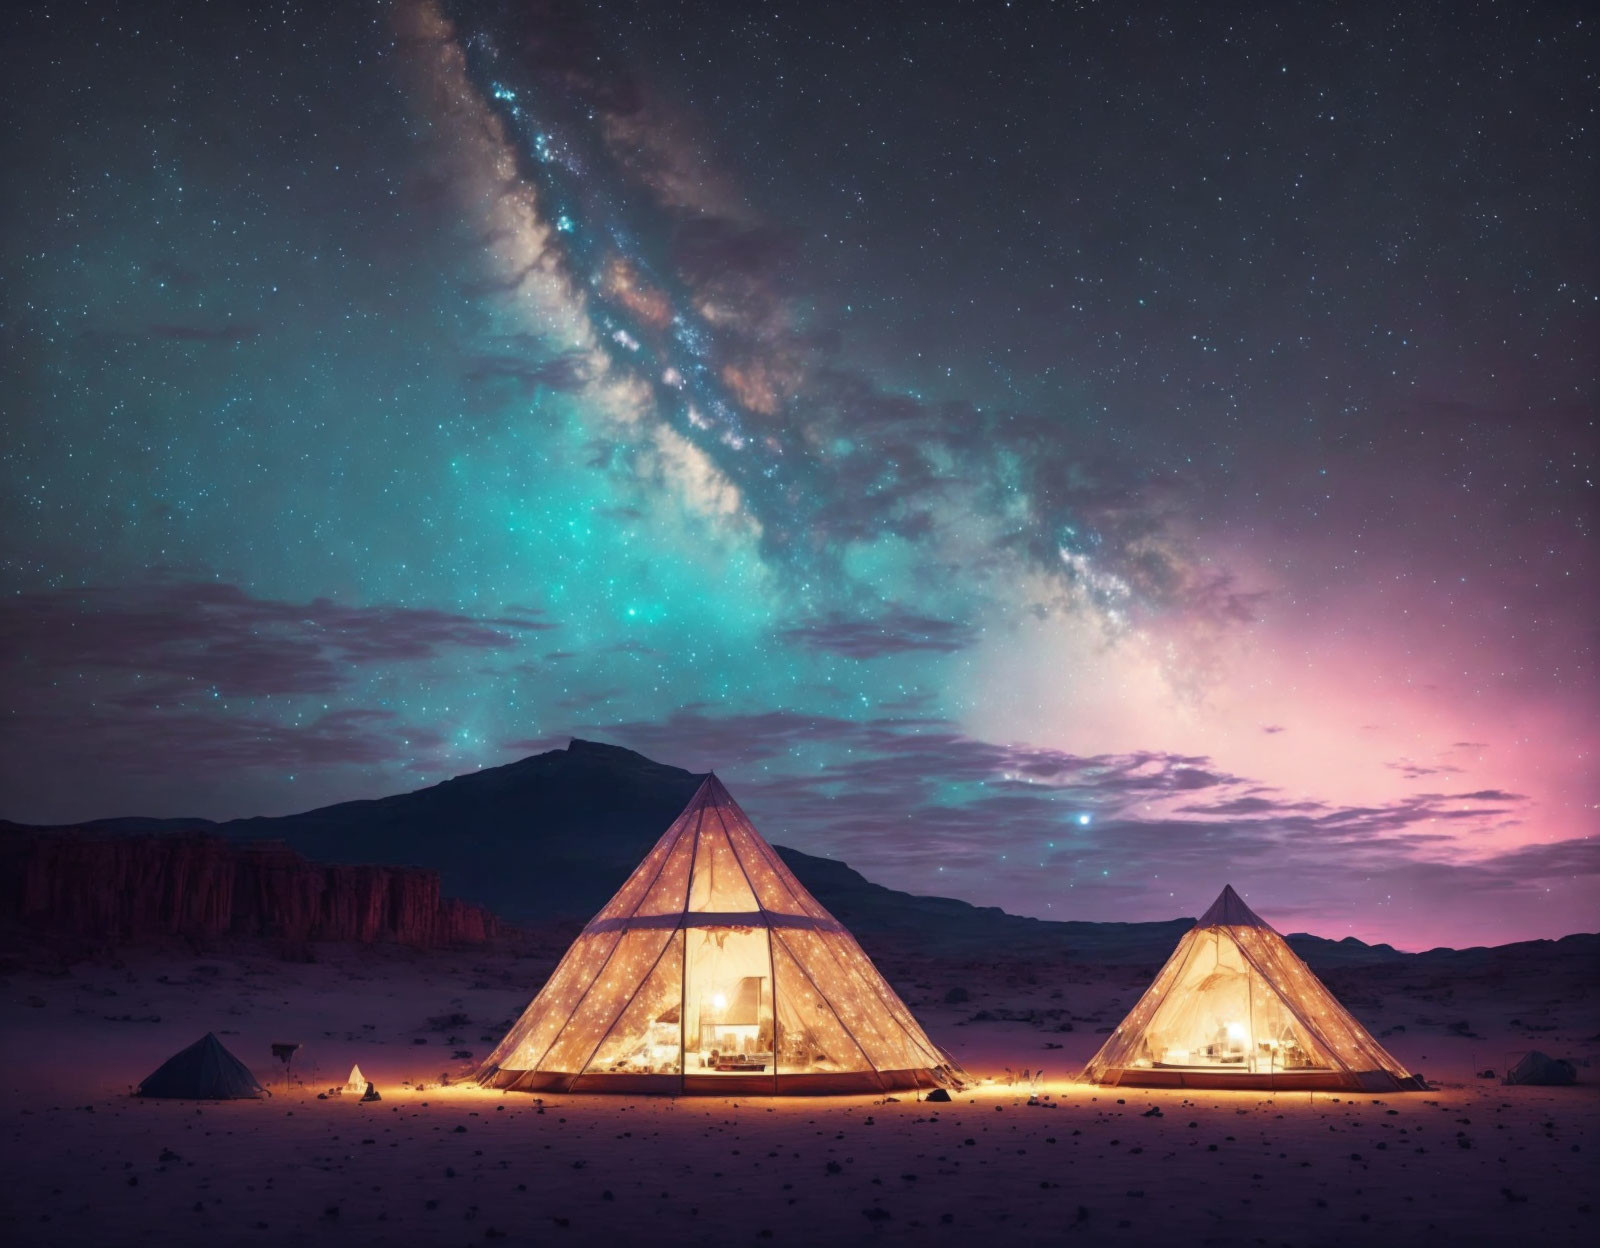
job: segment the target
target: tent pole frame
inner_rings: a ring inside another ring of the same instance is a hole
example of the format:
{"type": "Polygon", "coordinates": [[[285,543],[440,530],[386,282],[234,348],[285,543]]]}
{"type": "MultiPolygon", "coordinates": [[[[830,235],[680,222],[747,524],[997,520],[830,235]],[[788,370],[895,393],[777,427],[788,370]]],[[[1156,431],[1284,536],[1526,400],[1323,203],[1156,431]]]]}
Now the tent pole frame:
{"type": "MultiPolygon", "coordinates": [[[[686,1085],[687,1059],[687,983],[689,972],[688,927],[682,927],[684,934],[684,956],[683,973],[680,980],[680,1081],[679,1094],[683,1095],[686,1085]]],[[[692,892],[701,834],[705,817],[705,803],[702,801],[696,826],[689,867],[686,878],[685,895],[681,915],[686,919],[692,892]]],[[[714,771],[707,779],[714,779],[714,771]]]]}
{"type": "MultiPolygon", "coordinates": [[[[862,988],[867,990],[869,997],[877,998],[884,1007],[884,1011],[905,1038],[913,1054],[920,1049],[927,1055],[927,1048],[932,1048],[934,1056],[943,1058],[947,1065],[954,1069],[953,1060],[928,1037],[926,1046],[920,1044],[906,1027],[904,1023],[875,990],[872,990],[857,967],[845,965],[831,946],[825,944],[824,947],[830,959],[846,981],[854,982],[862,988]]],[[[758,852],[762,852],[764,856],[768,856],[768,865],[772,868],[781,884],[784,875],[788,870],[777,856],[776,851],[771,848],[770,843],[757,844],[758,852]]],[[[887,1085],[883,1081],[878,1067],[867,1054],[858,1037],[846,1026],[842,1018],[838,1020],[861,1051],[869,1066],[878,1077],[880,1086],[887,1096],[888,1090],[887,1085]]],[[[842,924],[839,924],[837,934],[854,944],[856,949],[881,979],[882,974],[860,948],[859,944],[842,924]]],[[[794,900],[797,908],[804,912],[804,907],[786,883],[784,886],[794,900]]],[[[797,965],[801,965],[799,960],[785,940],[785,949],[795,961],[797,965]]],[[[807,977],[811,980],[813,987],[817,987],[814,979],[807,971],[807,977]]],[[[894,992],[892,985],[888,985],[885,979],[885,986],[889,987],[890,993],[894,992]]],[[[882,1038],[886,1040],[890,1037],[886,1033],[882,1038]]],[[[822,909],[832,917],[830,912],[822,909]]],[[[833,1011],[837,1019],[837,1011],[833,1011]]],[[[899,994],[894,994],[897,999],[899,994]]],[[[824,994],[823,999],[827,999],[824,994]]]]}

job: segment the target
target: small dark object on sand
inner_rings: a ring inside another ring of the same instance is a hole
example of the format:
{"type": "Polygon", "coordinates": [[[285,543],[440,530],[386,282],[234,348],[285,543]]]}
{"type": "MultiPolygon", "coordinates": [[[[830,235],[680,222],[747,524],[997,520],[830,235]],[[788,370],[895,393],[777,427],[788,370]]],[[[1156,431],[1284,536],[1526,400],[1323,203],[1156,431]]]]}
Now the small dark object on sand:
{"type": "Polygon", "coordinates": [[[1162,1109],[1157,1105],[1144,1112],[1141,1116],[1146,1117],[1163,1117],[1162,1109]]]}
{"type": "Polygon", "coordinates": [[[1487,1079],[1491,1080],[1496,1078],[1496,1072],[1491,1068],[1487,1068],[1478,1072],[1476,1077],[1480,1079],[1487,1079]]]}
{"type": "Polygon", "coordinates": [[[1567,1086],[1575,1083],[1577,1075],[1576,1068],[1572,1062],[1551,1057],[1539,1051],[1530,1051],[1508,1070],[1503,1083],[1508,1084],[1525,1084],[1555,1086],[1567,1086]]]}
{"type": "Polygon", "coordinates": [[[366,1090],[361,1099],[361,1103],[381,1101],[381,1096],[376,1089],[374,1083],[368,1082],[366,1090]]]}
{"type": "Polygon", "coordinates": [[[943,1088],[935,1088],[927,1094],[925,1100],[931,1102],[950,1102],[952,1098],[947,1090],[943,1088]]]}

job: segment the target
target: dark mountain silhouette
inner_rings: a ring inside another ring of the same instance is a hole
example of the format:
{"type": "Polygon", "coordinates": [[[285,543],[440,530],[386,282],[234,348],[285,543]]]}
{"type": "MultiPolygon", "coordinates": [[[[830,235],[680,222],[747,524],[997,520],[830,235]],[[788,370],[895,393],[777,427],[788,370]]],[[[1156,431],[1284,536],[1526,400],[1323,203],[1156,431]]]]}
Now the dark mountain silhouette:
{"type": "MultiPolygon", "coordinates": [[[[94,821],[81,827],[94,834],[209,833],[240,842],[277,841],[318,862],[427,868],[438,873],[445,895],[480,905],[512,924],[581,923],[601,907],[686,804],[703,777],[619,747],[576,739],[567,747],[458,777],[424,789],[375,800],[349,802],[289,816],[226,821],[131,818],[94,821]]],[[[1166,958],[1193,918],[1143,923],[1059,922],[1022,917],[948,898],[915,896],[873,883],[845,864],[778,845],[780,855],[806,887],[845,924],[868,942],[905,936],[927,954],[980,954],[985,948],[1056,960],[1157,964],[1166,958]]],[[[1394,961],[1415,956],[1348,938],[1335,942],[1299,933],[1290,942],[1313,965],[1335,967],[1394,961]]]]}

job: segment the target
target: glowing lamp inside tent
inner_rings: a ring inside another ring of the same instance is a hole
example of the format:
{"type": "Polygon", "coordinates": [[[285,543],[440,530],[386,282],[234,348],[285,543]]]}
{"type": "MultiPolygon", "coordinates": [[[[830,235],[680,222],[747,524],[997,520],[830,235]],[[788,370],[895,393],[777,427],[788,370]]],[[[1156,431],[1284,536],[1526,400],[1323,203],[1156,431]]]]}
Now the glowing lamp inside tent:
{"type": "MultiPolygon", "coordinates": [[[[700,1010],[698,1056],[699,1069],[708,1073],[734,1073],[757,1074],[771,1070],[773,1026],[768,977],[759,975],[741,975],[731,979],[720,979],[702,1002],[700,1010]]],[[[728,943],[725,939],[718,962],[727,962],[728,943]]],[[[734,960],[739,957],[736,946],[733,951],[734,960]]]]}

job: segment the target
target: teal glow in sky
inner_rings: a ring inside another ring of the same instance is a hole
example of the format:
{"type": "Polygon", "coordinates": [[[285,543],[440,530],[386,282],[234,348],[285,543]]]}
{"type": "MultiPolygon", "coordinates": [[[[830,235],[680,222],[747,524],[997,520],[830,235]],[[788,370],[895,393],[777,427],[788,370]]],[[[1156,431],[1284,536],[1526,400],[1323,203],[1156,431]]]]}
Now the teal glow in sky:
{"type": "Polygon", "coordinates": [[[14,820],[277,813],[417,786],[589,735],[724,776],[770,838],[843,858],[881,882],[1059,918],[1160,918],[1191,911],[1230,880],[1280,926],[1422,946],[1552,935],[1596,925],[1592,522],[1596,274],[1584,220],[1594,154],[1570,126],[1570,94],[1593,40],[1560,17],[1351,27],[1352,18],[1151,10],[1110,15],[858,6],[822,22],[803,4],[722,20],[678,4],[447,6],[411,2],[230,17],[181,6],[141,15],[33,14],[8,43],[3,312],[4,807],[14,820]],[[1494,55],[1505,100],[1485,100],[1459,71],[1494,55]]]}

